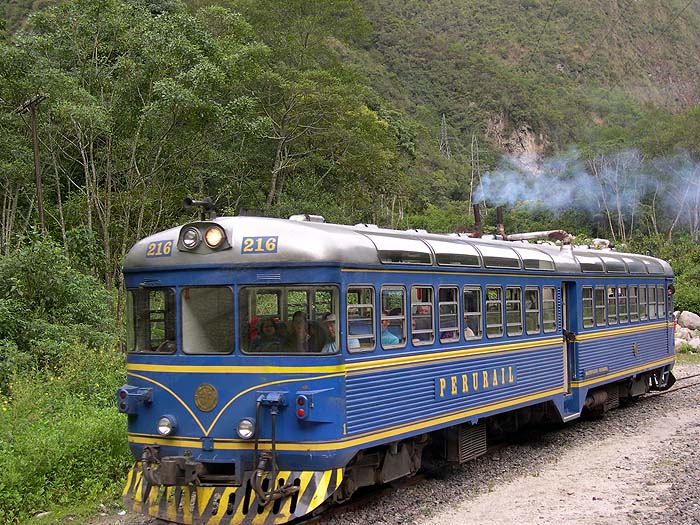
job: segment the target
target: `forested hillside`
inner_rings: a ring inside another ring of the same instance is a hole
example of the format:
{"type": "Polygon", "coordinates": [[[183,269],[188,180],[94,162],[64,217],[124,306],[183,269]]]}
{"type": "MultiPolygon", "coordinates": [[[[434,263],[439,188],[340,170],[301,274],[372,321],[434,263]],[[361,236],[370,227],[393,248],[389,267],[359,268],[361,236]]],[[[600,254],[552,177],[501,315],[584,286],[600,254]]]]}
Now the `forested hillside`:
{"type": "Polygon", "coordinates": [[[119,349],[123,257],[136,239],[195,217],[181,206],[183,197],[212,195],[219,213],[236,213],[245,208],[273,216],[315,212],[332,221],[447,232],[472,226],[471,204],[480,203],[488,229],[495,229],[493,207],[505,204],[508,230],[563,228],[583,239],[599,236],[670,260],[676,273],[676,306],[700,311],[700,94],[700,4],[683,0],[518,0],[6,0],[0,11],[0,409],[1,522],[21,522],[50,505],[90,504],[116,496],[128,461],[122,420],[113,407],[112,393],[121,379],[123,357],[119,349]]]}

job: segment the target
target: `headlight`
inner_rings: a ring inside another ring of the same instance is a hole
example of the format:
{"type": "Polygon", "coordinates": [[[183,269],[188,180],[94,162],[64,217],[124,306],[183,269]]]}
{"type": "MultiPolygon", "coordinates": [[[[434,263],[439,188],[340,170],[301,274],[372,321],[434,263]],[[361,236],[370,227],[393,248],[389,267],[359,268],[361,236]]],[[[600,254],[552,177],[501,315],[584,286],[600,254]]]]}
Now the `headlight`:
{"type": "Polygon", "coordinates": [[[221,244],[224,239],[224,233],[222,229],[216,226],[213,226],[208,229],[205,234],[205,241],[207,245],[211,248],[217,248],[221,244]]]}
{"type": "Polygon", "coordinates": [[[238,422],[238,425],[236,429],[238,436],[242,439],[251,439],[255,434],[255,421],[249,418],[245,418],[238,422]]]}
{"type": "Polygon", "coordinates": [[[193,227],[191,227],[186,229],[182,236],[182,244],[188,249],[194,249],[200,244],[201,240],[199,230],[193,227]]]}
{"type": "Polygon", "coordinates": [[[173,434],[177,428],[177,424],[174,416],[166,415],[161,417],[158,421],[157,426],[157,430],[159,434],[163,436],[167,436],[173,434]]]}

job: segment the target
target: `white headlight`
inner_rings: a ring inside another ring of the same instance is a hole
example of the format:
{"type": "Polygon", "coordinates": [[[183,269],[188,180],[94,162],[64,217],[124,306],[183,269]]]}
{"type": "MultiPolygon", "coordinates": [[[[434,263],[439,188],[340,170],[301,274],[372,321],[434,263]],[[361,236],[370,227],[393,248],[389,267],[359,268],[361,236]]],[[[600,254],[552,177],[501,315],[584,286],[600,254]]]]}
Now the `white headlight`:
{"type": "Polygon", "coordinates": [[[255,422],[253,419],[245,418],[238,423],[236,430],[238,435],[241,439],[251,439],[255,434],[255,422]]]}
{"type": "Polygon", "coordinates": [[[186,249],[194,249],[200,244],[201,240],[199,230],[193,227],[191,227],[186,229],[182,236],[182,242],[186,249]]]}
{"type": "Polygon", "coordinates": [[[160,435],[165,436],[171,435],[175,430],[177,426],[174,416],[166,415],[161,417],[158,421],[157,426],[157,430],[160,435]]]}
{"type": "Polygon", "coordinates": [[[213,226],[208,229],[205,234],[205,241],[207,245],[211,248],[215,248],[219,246],[223,242],[224,238],[224,233],[222,229],[217,226],[213,226]]]}

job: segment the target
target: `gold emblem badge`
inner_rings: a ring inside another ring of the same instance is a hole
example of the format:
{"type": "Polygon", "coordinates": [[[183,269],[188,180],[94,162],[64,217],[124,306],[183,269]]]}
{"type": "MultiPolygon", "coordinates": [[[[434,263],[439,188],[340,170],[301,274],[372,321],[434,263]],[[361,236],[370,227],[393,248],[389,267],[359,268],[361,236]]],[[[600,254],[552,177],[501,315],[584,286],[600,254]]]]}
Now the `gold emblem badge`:
{"type": "Polygon", "coordinates": [[[194,396],[195,403],[198,408],[203,411],[206,412],[213,410],[217,403],[218,397],[216,389],[211,384],[201,384],[196,390],[194,396]]]}

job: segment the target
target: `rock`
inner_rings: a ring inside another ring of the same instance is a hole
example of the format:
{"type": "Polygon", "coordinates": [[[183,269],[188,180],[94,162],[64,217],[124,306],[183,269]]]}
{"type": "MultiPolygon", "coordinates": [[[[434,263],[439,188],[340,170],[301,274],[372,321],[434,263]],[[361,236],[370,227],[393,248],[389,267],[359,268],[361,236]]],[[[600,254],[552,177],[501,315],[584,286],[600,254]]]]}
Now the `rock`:
{"type": "Polygon", "coordinates": [[[679,350],[682,345],[687,343],[688,341],[677,337],[675,338],[674,339],[674,349],[675,351],[679,351],[679,350]]]}
{"type": "Polygon", "coordinates": [[[700,316],[694,313],[687,311],[683,311],[680,315],[678,319],[678,324],[682,327],[688,328],[692,330],[700,329],[700,316]]]}
{"type": "Polygon", "coordinates": [[[688,343],[690,346],[697,350],[700,349],[700,337],[693,337],[688,343]]]}
{"type": "Polygon", "coordinates": [[[692,337],[692,334],[690,329],[682,327],[677,327],[674,335],[676,339],[680,339],[685,341],[689,341],[692,337]]]}

